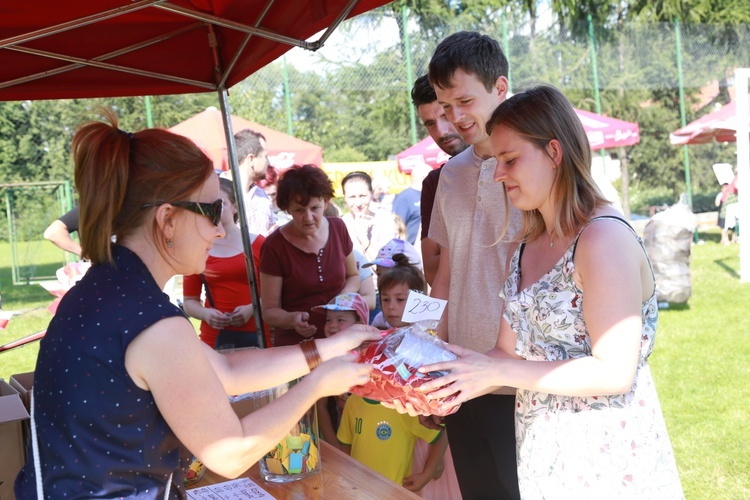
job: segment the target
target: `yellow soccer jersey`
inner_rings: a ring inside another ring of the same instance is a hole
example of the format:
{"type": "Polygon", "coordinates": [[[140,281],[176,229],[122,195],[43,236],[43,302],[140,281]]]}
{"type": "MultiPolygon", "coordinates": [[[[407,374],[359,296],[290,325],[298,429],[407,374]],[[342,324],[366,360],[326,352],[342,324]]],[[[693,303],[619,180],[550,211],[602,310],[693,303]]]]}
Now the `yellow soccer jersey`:
{"type": "Polygon", "coordinates": [[[337,437],[342,444],[351,446],[351,456],[365,465],[375,470],[398,484],[402,484],[405,477],[409,477],[411,473],[415,444],[417,439],[422,439],[431,444],[437,440],[442,431],[430,429],[420,424],[418,418],[399,413],[395,410],[384,407],[378,402],[366,399],[352,394],[346,401],[337,437]]]}

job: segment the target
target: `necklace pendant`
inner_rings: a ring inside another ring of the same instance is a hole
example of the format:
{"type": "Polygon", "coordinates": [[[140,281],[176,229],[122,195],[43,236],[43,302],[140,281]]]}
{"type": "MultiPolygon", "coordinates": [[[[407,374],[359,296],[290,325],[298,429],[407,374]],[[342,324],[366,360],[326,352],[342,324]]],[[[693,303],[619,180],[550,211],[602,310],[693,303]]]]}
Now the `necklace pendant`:
{"type": "Polygon", "coordinates": [[[552,248],[554,245],[554,241],[550,241],[549,248],[552,248]]]}

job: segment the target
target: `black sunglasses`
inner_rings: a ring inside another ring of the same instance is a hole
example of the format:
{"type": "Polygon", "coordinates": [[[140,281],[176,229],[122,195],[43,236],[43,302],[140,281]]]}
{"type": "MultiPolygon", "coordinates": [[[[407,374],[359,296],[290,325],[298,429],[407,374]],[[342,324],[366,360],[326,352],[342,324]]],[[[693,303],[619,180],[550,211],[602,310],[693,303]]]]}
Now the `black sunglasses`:
{"type": "Polygon", "coordinates": [[[221,219],[223,208],[223,201],[221,198],[211,203],[184,201],[169,202],[163,201],[145,204],[140,207],[142,208],[157,207],[166,204],[185,209],[197,214],[206,216],[210,219],[214,226],[218,226],[221,221],[221,219]]]}

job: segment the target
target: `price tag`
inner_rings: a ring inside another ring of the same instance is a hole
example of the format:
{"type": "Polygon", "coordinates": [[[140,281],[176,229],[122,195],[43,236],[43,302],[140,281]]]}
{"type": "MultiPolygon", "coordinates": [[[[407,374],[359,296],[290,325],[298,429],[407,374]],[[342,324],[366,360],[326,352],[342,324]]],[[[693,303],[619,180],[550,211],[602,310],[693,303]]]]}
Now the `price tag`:
{"type": "Polygon", "coordinates": [[[440,319],[447,304],[447,300],[430,297],[415,291],[411,290],[408,296],[404,312],[401,319],[408,324],[422,320],[440,320],[440,319]]]}

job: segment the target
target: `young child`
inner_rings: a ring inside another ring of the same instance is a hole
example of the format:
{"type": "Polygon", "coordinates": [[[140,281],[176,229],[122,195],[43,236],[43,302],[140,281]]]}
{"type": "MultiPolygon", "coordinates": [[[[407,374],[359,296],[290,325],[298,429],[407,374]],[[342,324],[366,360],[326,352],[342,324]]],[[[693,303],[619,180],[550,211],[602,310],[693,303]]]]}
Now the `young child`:
{"type": "Polygon", "coordinates": [[[360,462],[408,489],[415,492],[420,490],[440,472],[444,453],[448,444],[447,437],[444,431],[427,428],[420,423],[418,418],[399,413],[395,410],[384,407],[378,402],[355,395],[350,395],[346,401],[337,436],[341,444],[341,449],[360,462]],[[428,457],[420,473],[413,474],[412,468],[415,446],[419,439],[429,443],[428,457]]]}
{"type": "MultiPolygon", "coordinates": [[[[357,293],[346,293],[335,296],[328,304],[313,307],[313,309],[326,309],[326,321],[324,327],[324,334],[328,337],[355,324],[368,324],[369,310],[362,296],[357,293]]],[[[316,401],[319,427],[322,439],[340,450],[340,445],[336,437],[336,431],[346,395],[336,397],[332,396],[316,401]]]]}
{"type": "MultiPolygon", "coordinates": [[[[398,265],[394,259],[394,256],[400,254],[406,258],[402,260],[405,265],[411,265],[417,272],[421,273],[422,265],[421,258],[415,247],[408,242],[403,240],[394,238],[385,245],[380,248],[376,259],[363,265],[363,269],[372,266],[376,266],[376,274],[379,276],[387,270],[398,265]]],[[[382,330],[390,329],[393,326],[405,326],[389,324],[385,317],[382,297],[378,290],[378,306],[377,313],[371,321],[371,325],[382,330]]],[[[418,278],[412,276],[412,281],[419,291],[426,293],[424,288],[418,278]]],[[[422,279],[426,287],[426,280],[422,279]]],[[[401,271],[399,274],[405,272],[409,271],[401,271]]],[[[406,294],[408,297],[408,288],[406,294]]]]}
{"type": "MultiPolygon", "coordinates": [[[[444,430],[425,427],[418,418],[409,416],[387,408],[372,400],[353,395],[346,400],[338,434],[338,438],[344,450],[359,461],[425,498],[444,499],[461,498],[452,461],[445,465],[443,460],[448,444],[444,430]],[[441,486],[437,486],[433,478],[440,478],[441,486]],[[452,486],[443,486],[444,482],[452,480],[452,486]],[[451,471],[444,470],[447,465],[451,471]]],[[[388,256],[389,262],[378,258],[373,264],[380,265],[378,281],[383,314],[389,325],[399,327],[409,325],[401,320],[409,292],[412,288],[425,294],[427,285],[423,273],[410,262],[410,258],[401,252],[388,256]]]]}

